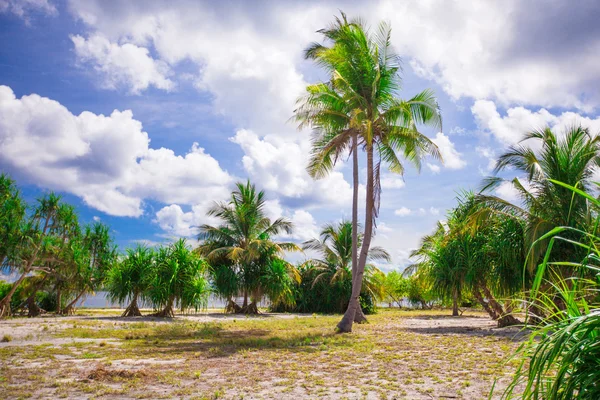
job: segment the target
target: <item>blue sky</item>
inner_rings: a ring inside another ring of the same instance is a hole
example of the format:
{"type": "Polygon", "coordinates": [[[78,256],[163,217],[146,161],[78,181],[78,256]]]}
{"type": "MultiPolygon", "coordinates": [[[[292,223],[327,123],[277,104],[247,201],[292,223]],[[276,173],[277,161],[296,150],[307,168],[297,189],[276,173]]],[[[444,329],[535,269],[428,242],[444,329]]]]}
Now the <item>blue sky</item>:
{"type": "MultiPolygon", "coordinates": [[[[420,174],[410,168],[403,178],[384,173],[381,215],[375,243],[389,249],[395,261],[384,269],[403,267],[408,263],[408,254],[454,203],[457,190],[477,188],[483,176],[490,174],[494,157],[519,139],[524,132],[548,125],[558,130],[579,122],[599,132],[600,77],[598,71],[600,54],[599,7],[592,1],[577,2],[577,9],[565,1],[497,2],[429,1],[409,2],[247,2],[237,1],[215,2],[0,0],[0,169],[18,180],[28,201],[52,189],[77,206],[84,222],[99,219],[111,225],[118,244],[123,248],[140,241],[163,242],[182,236],[194,238],[198,224],[215,223],[204,214],[212,202],[225,199],[234,182],[249,178],[268,193],[270,215],[290,217],[297,229],[290,239],[300,241],[316,236],[322,224],[349,217],[351,196],[349,166],[342,162],[328,179],[313,182],[305,171],[311,135],[290,123],[295,101],[306,85],[324,78],[323,72],[301,57],[303,48],[320,37],[315,31],[327,25],[341,8],[350,16],[361,16],[373,26],[385,19],[392,25],[392,42],[405,63],[403,96],[407,98],[428,87],[436,91],[443,114],[443,132],[424,130],[443,151],[445,165],[427,159],[420,174]]],[[[508,186],[498,188],[499,195],[512,200],[515,195],[508,186]]]]}

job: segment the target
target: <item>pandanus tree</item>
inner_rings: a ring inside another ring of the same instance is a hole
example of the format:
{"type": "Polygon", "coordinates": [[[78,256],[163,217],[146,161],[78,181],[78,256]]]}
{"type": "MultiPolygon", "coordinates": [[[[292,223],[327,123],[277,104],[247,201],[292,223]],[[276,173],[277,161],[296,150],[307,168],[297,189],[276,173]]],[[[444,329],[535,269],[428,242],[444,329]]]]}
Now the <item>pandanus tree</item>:
{"type": "Polygon", "coordinates": [[[221,220],[222,224],[218,226],[202,225],[199,237],[201,245],[195,250],[207,259],[211,267],[213,282],[217,290],[228,302],[227,309],[234,312],[257,313],[257,302],[263,294],[267,294],[273,302],[278,297],[277,293],[269,293],[265,284],[267,274],[277,272],[276,267],[284,266],[288,275],[297,278],[297,273],[290,264],[283,262],[282,257],[285,251],[295,251],[300,249],[293,243],[274,241],[273,237],[279,234],[292,232],[292,223],[282,217],[272,221],[265,215],[265,192],[256,190],[255,186],[249,182],[238,183],[228,202],[217,203],[209,210],[208,214],[221,220]],[[235,303],[234,297],[241,294],[244,300],[241,307],[235,303]]]}
{"type": "Polygon", "coordinates": [[[11,264],[5,262],[10,260],[11,256],[15,251],[20,239],[21,229],[21,224],[25,214],[25,204],[22,199],[14,181],[5,174],[0,174],[0,269],[9,268],[11,264]]]}
{"type": "Polygon", "coordinates": [[[206,278],[207,266],[206,262],[191,250],[184,239],[181,239],[167,247],[160,247],[156,254],[152,280],[148,292],[148,296],[157,311],[153,316],[174,318],[174,307],[178,305],[181,311],[191,308],[197,309],[206,306],[209,292],[209,286],[206,278]]]}
{"type": "Polygon", "coordinates": [[[482,207],[473,193],[465,192],[458,200],[458,205],[448,215],[447,224],[439,224],[434,234],[424,237],[421,247],[413,252],[412,256],[417,259],[416,270],[431,286],[437,295],[453,301],[453,315],[458,315],[458,301],[465,290],[471,293],[489,314],[501,326],[519,323],[512,314],[511,303],[507,301],[504,306],[495,298],[499,296],[508,297],[521,289],[524,285],[522,267],[525,260],[525,253],[523,245],[523,226],[519,221],[504,215],[494,215],[483,224],[473,227],[472,219],[482,207]]]}
{"type": "MultiPolygon", "coordinates": [[[[585,193],[591,193],[593,176],[600,163],[600,135],[590,133],[589,129],[578,126],[573,126],[561,132],[554,132],[549,128],[530,132],[524,135],[521,142],[511,147],[499,157],[494,172],[498,173],[510,171],[511,175],[521,177],[508,180],[498,176],[487,178],[484,182],[483,193],[477,198],[486,207],[478,214],[477,221],[485,221],[491,213],[509,216],[525,221],[524,232],[524,248],[530,249],[527,262],[528,273],[533,276],[548,246],[549,239],[539,239],[557,227],[564,226],[577,228],[566,233],[570,239],[576,241],[582,239],[576,230],[584,231],[590,226],[593,215],[589,200],[582,196],[574,196],[572,192],[557,182],[572,186],[585,193]],[[519,202],[512,203],[490,193],[501,185],[510,185],[518,195],[519,202]]],[[[586,255],[586,250],[565,241],[557,243],[550,256],[550,262],[554,259],[578,261],[586,255]]],[[[563,277],[573,276],[574,272],[572,268],[565,266],[559,270],[563,277]]],[[[531,306],[532,318],[538,319],[536,307],[532,302],[531,306]]]]}
{"type": "Polygon", "coordinates": [[[110,236],[108,226],[98,222],[91,225],[85,226],[84,230],[74,237],[71,241],[70,245],[72,257],[67,265],[70,289],[73,293],[74,297],[62,310],[62,314],[71,314],[75,306],[84,296],[101,288],[104,283],[107,272],[116,261],[117,257],[116,247],[113,242],[110,236]]]}
{"type": "Polygon", "coordinates": [[[114,264],[107,274],[106,287],[109,299],[114,302],[122,303],[129,301],[128,305],[124,311],[122,317],[142,316],[139,307],[139,301],[144,299],[152,282],[152,275],[154,270],[155,256],[155,251],[145,246],[139,245],[132,249],[127,249],[126,254],[120,261],[114,264]]]}
{"type": "MultiPolygon", "coordinates": [[[[295,118],[301,122],[301,127],[308,126],[314,128],[313,151],[308,171],[315,177],[325,176],[333,167],[340,155],[362,147],[366,153],[367,171],[364,238],[357,260],[353,283],[352,295],[346,313],[337,328],[342,332],[350,332],[357,313],[364,272],[379,207],[381,163],[387,164],[391,172],[403,174],[404,168],[401,157],[419,167],[423,156],[430,155],[442,159],[435,144],[418,130],[418,125],[426,124],[441,128],[441,118],[437,102],[432,91],[426,90],[405,101],[398,97],[401,86],[400,60],[391,47],[391,28],[383,22],[374,34],[364,27],[361,20],[348,21],[343,13],[330,27],[319,31],[325,38],[326,44],[314,43],[305,52],[306,57],[314,59],[331,74],[328,82],[308,86],[306,95],[300,99],[295,118]]],[[[355,168],[353,181],[355,189],[353,198],[357,199],[358,168],[355,168]]],[[[353,209],[353,221],[356,214],[353,209]]]]}
{"type": "MultiPolygon", "coordinates": [[[[320,233],[320,238],[309,240],[303,243],[303,249],[317,252],[319,258],[308,260],[306,264],[311,266],[314,271],[313,286],[321,282],[331,285],[345,281],[352,282],[351,268],[353,232],[352,222],[342,221],[336,225],[330,224],[325,225],[320,233]]],[[[365,275],[363,292],[373,298],[379,299],[383,297],[382,291],[383,273],[372,264],[368,264],[365,268],[365,275]]],[[[391,262],[391,257],[387,251],[380,247],[372,247],[369,251],[368,260],[391,262]]],[[[357,238],[359,247],[362,242],[362,234],[358,233],[357,238]]],[[[348,302],[349,298],[341,300],[345,306],[348,302]]]]}
{"type": "Polygon", "coordinates": [[[75,228],[77,223],[69,209],[68,205],[61,203],[60,197],[53,194],[49,194],[39,199],[36,206],[32,212],[20,226],[17,243],[9,255],[8,261],[9,269],[19,274],[18,278],[13,284],[12,288],[0,302],[0,317],[10,315],[10,301],[15,292],[30,273],[38,271],[47,273],[54,269],[58,264],[65,251],[69,236],[75,228]]]}

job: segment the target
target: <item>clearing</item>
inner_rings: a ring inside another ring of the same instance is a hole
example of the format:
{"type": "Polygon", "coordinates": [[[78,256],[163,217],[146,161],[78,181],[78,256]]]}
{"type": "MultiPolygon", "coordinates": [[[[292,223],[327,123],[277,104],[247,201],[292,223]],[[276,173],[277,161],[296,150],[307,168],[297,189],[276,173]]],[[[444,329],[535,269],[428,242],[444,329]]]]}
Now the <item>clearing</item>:
{"type": "Polygon", "coordinates": [[[496,377],[496,388],[503,388],[515,366],[508,359],[522,339],[518,328],[495,328],[495,323],[481,312],[466,312],[462,317],[450,317],[447,311],[405,311],[385,309],[368,318],[371,323],[357,326],[351,334],[335,334],[333,329],[340,316],[277,314],[263,314],[257,318],[209,313],[164,320],[146,317],[125,319],[117,317],[119,310],[84,310],[85,314],[70,317],[16,318],[0,322],[0,335],[6,342],[0,343],[0,398],[195,398],[199,399],[234,398],[311,399],[315,398],[418,399],[457,398],[486,399],[496,377]]]}

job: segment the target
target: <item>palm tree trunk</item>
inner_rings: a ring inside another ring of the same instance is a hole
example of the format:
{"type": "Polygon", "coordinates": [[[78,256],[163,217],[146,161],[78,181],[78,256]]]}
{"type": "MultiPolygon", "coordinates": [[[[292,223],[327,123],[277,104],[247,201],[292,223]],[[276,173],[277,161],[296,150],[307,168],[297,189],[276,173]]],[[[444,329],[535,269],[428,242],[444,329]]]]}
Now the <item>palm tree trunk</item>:
{"type": "Polygon", "coordinates": [[[62,291],[60,287],[57,288],[57,293],[56,297],[57,305],[56,313],[59,314],[61,314],[62,310],[61,304],[62,300],[62,291]]]}
{"type": "Polygon", "coordinates": [[[498,315],[483,298],[482,294],[481,294],[479,286],[476,286],[473,291],[474,296],[481,305],[490,316],[492,319],[496,320],[498,319],[498,315]]]}
{"type": "MultiPolygon", "coordinates": [[[[358,261],[358,200],[359,178],[358,151],[358,135],[354,134],[352,140],[353,166],[353,190],[352,213],[352,280],[355,279],[358,261]]],[[[359,302],[354,317],[354,322],[358,323],[362,323],[367,321],[359,302]]]]}
{"type": "Polygon", "coordinates": [[[488,299],[490,305],[494,310],[498,317],[497,319],[498,327],[503,327],[507,326],[520,324],[519,320],[509,313],[505,311],[501,304],[497,302],[497,301],[489,289],[486,284],[482,284],[482,288],[484,293],[488,299]]]}
{"type": "Polygon", "coordinates": [[[62,308],[61,314],[66,315],[68,315],[72,313],[75,305],[81,298],[85,293],[86,291],[85,289],[81,291],[76,298],[72,301],[63,309],[62,308]]]}
{"type": "Polygon", "coordinates": [[[337,327],[340,332],[352,332],[352,326],[356,311],[359,306],[359,298],[362,287],[362,282],[368,253],[371,241],[373,231],[374,203],[374,174],[373,151],[372,145],[368,144],[366,149],[367,155],[367,174],[366,197],[365,222],[365,231],[355,277],[353,279],[352,292],[348,308],[341,321],[338,323],[337,327]]]}

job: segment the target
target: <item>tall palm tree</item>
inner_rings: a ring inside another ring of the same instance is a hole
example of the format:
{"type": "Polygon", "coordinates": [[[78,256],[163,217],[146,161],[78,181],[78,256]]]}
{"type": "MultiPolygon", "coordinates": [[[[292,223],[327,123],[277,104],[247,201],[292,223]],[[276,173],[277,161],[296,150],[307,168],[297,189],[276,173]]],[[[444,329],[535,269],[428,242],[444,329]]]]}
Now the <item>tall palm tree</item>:
{"type": "MultiPolygon", "coordinates": [[[[230,289],[226,295],[229,303],[228,307],[238,312],[257,312],[256,303],[264,292],[264,288],[261,283],[261,277],[266,273],[265,269],[273,260],[275,255],[282,256],[285,251],[295,251],[300,249],[295,243],[273,241],[273,237],[279,234],[292,232],[292,224],[284,218],[279,218],[272,222],[265,214],[265,192],[257,191],[254,185],[248,181],[244,183],[236,183],[236,190],[232,193],[230,201],[226,203],[217,203],[209,210],[208,215],[219,218],[223,222],[220,226],[202,225],[198,239],[203,243],[195,250],[203,255],[213,267],[217,279],[215,283],[225,283],[218,277],[226,276],[235,276],[238,286],[235,294],[242,294],[245,299],[241,308],[229,297],[234,295],[230,289]],[[250,297],[251,303],[247,304],[250,297]]],[[[297,275],[290,269],[290,274],[297,275]]]]}
{"type": "Polygon", "coordinates": [[[332,168],[335,161],[356,139],[356,146],[362,146],[366,152],[367,170],[364,240],[357,261],[356,273],[353,279],[353,289],[348,309],[337,328],[342,332],[350,332],[358,306],[364,272],[379,206],[381,162],[387,163],[391,172],[402,174],[404,169],[398,153],[418,168],[422,157],[428,154],[441,159],[438,149],[427,137],[418,131],[417,125],[424,124],[441,127],[441,118],[437,102],[432,91],[426,90],[407,100],[397,98],[401,86],[400,71],[400,60],[391,47],[391,28],[383,22],[375,34],[371,34],[360,20],[348,21],[343,13],[329,28],[320,31],[326,39],[334,44],[329,47],[316,43],[307,48],[306,55],[332,72],[330,82],[308,87],[306,96],[300,100],[301,104],[296,111],[297,119],[315,128],[315,136],[313,140],[313,154],[309,168],[324,175],[332,168]]]}

